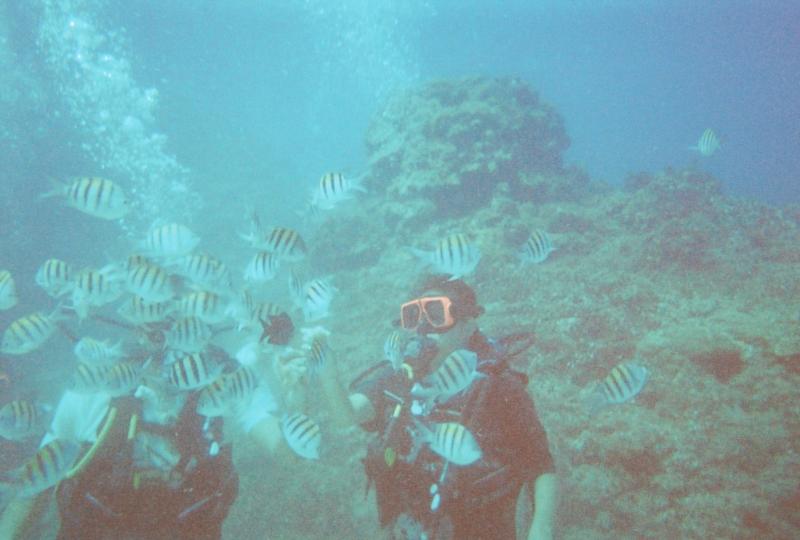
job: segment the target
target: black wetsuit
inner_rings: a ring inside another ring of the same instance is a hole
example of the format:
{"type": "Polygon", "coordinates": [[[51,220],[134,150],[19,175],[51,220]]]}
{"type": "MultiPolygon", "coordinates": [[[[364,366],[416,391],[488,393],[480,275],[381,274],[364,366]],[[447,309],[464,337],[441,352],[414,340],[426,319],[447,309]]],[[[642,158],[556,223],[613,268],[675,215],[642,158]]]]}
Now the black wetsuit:
{"type": "Polygon", "coordinates": [[[209,455],[209,441],[202,430],[204,419],[196,414],[196,396],[189,398],[175,426],[165,427],[139,424],[139,428],[171,438],[181,455],[180,461],[174,470],[180,471],[174,486],[157,480],[135,483],[132,454],[133,443],[127,439],[130,415],[138,409],[138,402],[133,398],[123,398],[114,402],[120,412],[109,435],[98,453],[84,470],[74,478],[61,483],[57,492],[61,524],[57,540],[91,540],[111,537],[115,533],[146,539],[167,534],[177,540],[217,540],[221,538],[222,523],[238,492],[238,477],[232,465],[230,446],[223,446],[216,455],[209,455]]]}
{"type": "MultiPolygon", "coordinates": [[[[410,380],[404,370],[395,371],[388,367],[357,383],[351,390],[366,394],[376,411],[376,420],[363,427],[379,435],[371,446],[365,461],[368,477],[375,482],[381,524],[386,527],[403,514],[410,516],[424,528],[429,538],[476,539],[515,539],[515,515],[516,503],[522,484],[554,469],[545,432],[538,418],[532,401],[526,390],[526,376],[504,368],[494,371],[486,367],[489,376],[475,380],[467,390],[435,408],[425,420],[431,422],[458,422],[468,428],[475,437],[483,453],[482,458],[472,465],[461,467],[450,465],[443,482],[439,485],[444,460],[425,446],[413,462],[406,462],[401,458],[411,449],[411,438],[406,427],[413,422],[407,404],[398,412],[398,402],[394,396],[408,398],[410,385],[426,376],[425,368],[432,354],[423,352],[420,358],[405,360],[413,367],[414,375],[410,380]],[[440,507],[431,510],[433,484],[437,484],[441,496],[440,507]]],[[[490,366],[496,352],[482,334],[477,333],[471,338],[468,348],[479,354],[480,365],[490,366]]]]}

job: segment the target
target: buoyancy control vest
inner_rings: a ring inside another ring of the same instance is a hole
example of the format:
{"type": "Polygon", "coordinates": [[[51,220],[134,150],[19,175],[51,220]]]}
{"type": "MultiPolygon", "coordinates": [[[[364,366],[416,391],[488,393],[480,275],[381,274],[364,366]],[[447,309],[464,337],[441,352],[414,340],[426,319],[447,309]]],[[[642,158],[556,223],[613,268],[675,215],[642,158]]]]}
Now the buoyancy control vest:
{"type": "MultiPolygon", "coordinates": [[[[436,351],[423,342],[420,356],[408,359],[396,373],[387,363],[371,369],[351,384],[351,390],[366,383],[364,379],[373,379],[385,398],[376,412],[377,419],[365,428],[376,432],[363,461],[367,478],[367,490],[374,484],[381,526],[386,526],[403,514],[410,515],[430,533],[435,531],[442,515],[465,512],[488,504],[519,490],[522,482],[513,466],[513,455],[503,455],[504,448],[482,448],[484,456],[476,462],[466,467],[453,466],[427,448],[414,453],[410,432],[415,420],[414,402],[410,388],[426,376],[425,368],[436,351]]],[[[509,361],[529,348],[533,342],[533,334],[514,334],[494,341],[477,332],[470,339],[468,348],[479,355],[478,370],[487,376],[476,380],[460,394],[433,408],[424,419],[430,422],[455,422],[464,425],[485,447],[493,438],[492,425],[503,419],[487,418],[485,407],[487,397],[509,384],[527,385],[527,375],[510,368],[509,361]]]]}

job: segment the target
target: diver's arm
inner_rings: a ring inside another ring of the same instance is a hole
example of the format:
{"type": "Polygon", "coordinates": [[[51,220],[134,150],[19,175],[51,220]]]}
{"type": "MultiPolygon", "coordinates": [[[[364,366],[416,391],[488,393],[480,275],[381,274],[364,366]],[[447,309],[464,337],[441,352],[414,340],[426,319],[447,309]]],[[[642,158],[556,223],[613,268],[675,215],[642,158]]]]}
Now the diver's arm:
{"type": "Polygon", "coordinates": [[[557,500],[557,479],[555,473],[546,473],[537,477],[534,482],[529,482],[526,490],[532,498],[534,506],[534,514],[528,536],[528,540],[551,540],[553,537],[553,528],[556,510],[557,500]]]}
{"type": "Polygon", "coordinates": [[[324,364],[321,371],[321,389],[330,409],[331,416],[339,427],[350,427],[368,421],[374,416],[374,409],[365,395],[358,393],[348,395],[339,379],[335,353],[330,355],[330,361],[324,364]]]}

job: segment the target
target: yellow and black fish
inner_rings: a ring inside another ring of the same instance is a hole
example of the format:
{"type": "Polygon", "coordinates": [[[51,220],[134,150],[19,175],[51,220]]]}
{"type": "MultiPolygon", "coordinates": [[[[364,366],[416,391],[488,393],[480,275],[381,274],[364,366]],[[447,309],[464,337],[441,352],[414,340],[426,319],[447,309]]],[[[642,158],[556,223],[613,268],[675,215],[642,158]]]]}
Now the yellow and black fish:
{"type": "Polygon", "coordinates": [[[83,177],[74,180],[49,192],[42,195],[42,197],[61,196],[65,198],[67,205],[89,215],[103,219],[114,220],[124,217],[130,211],[130,204],[121,187],[109,180],[97,177],[83,177]]]}
{"type": "Polygon", "coordinates": [[[16,291],[16,287],[12,276],[10,272],[6,270],[0,270],[0,310],[7,310],[13,308],[18,303],[18,299],[16,291]]]}

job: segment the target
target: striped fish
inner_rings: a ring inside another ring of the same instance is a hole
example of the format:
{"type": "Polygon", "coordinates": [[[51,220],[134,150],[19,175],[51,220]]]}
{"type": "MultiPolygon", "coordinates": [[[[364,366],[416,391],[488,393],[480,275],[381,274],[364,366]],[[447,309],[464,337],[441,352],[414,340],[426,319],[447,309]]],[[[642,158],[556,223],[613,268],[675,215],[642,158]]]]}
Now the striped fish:
{"type": "Polygon", "coordinates": [[[18,441],[36,434],[42,422],[43,411],[41,407],[26,400],[15,400],[5,404],[0,410],[0,437],[18,441]]]}
{"type": "Polygon", "coordinates": [[[118,310],[118,314],[133,324],[140,325],[161,322],[172,312],[172,303],[168,302],[149,302],[138,296],[133,296],[121,305],[118,310]]]}
{"type": "Polygon", "coordinates": [[[184,317],[175,321],[171,328],[165,333],[165,343],[171,348],[186,352],[198,352],[205,348],[212,336],[212,331],[210,327],[200,319],[196,317],[184,317]]]}
{"type": "Polygon", "coordinates": [[[178,302],[178,312],[185,317],[196,317],[209,324],[215,324],[220,322],[226,317],[227,307],[223,299],[218,295],[212,292],[204,291],[196,291],[183,296],[178,302]]]}
{"type": "Polygon", "coordinates": [[[315,321],[328,316],[329,307],[334,295],[339,290],[326,279],[316,278],[304,284],[294,291],[295,297],[295,303],[300,307],[307,322],[315,321]]]}
{"type": "Polygon", "coordinates": [[[707,128],[700,137],[696,146],[690,147],[690,149],[699,152],[701,156],[708,157],[714,154],[721,146],[720,142],[715,132],[711,128],[707,128]]]}
{"type": "Polygon", "coordinates": [[[172,385],[181,390],[191,390],[205,386],[211,383],[220,375],[223,366],[206,354],[201,352],[195,353],[186,353],[178,357],[170,366],[169,371],[168,380],[172,385]]]}
{"type": "Polygon", "coordinates": [[[72,289],[72,300],[73,308],[80,319],[84,319],[88,314],[89,307],[99,307],[115,301],[123,293],[122,286],[123,277],[115,266],[109,265],[99,270],[85,269],[79,273],[72,289]]]}
{"type": "Polygon", "coordinates": [[[395,330],[389,334],[384,343],[384,357],[391,363],[396,372],[396,370],[400,369],[404,359],[402,343],[402,336],[400,332],[395,330]]]}
{"type": "Polygon", "coordinates": [[[200,243],[200,238],[187,227],[183,225],[175,223],[169,223],[151,228],[141,245],[141,249],[148,255],[158,257],[175,257],[187,255],[200,243]]]}
{"type": "Polygon", "coordinates": [[[473,381],[484,376],[484,375],[476,370],[478,359],[476,352],[464,349],[460,349],[451,353],[443,360],[441,364],[426,380],[426,386],[417,383],[412,387],[411,392],[414,397],[423,398],[443,403],[452,397],[468,388],[473,381]]]}
{"type": "Polygon", "coordinates": [[[312,204],[314,207],[327,210],[333,208],[338,202],[353,198],[353,192],[357,191],[366,192],[365,188],[360,185],[360,181],[347,178],[341,173],[330,172],[323,175],[320,180],[318,188],[312,199],[312,204]]]}
{"type": "Polygon", "coordinates": [[[65,439],[54,439],[40,448],[23,466],[13,472],[7,476],[11,481],[11,488],[16,496],[31,497],[55,485],[65,477],[77,459],[80,453],[80,444],[74,441],[65,439]]]}
{"type": "Polygon", "coordinates": [[[307,359],[308,366],[312,374],[318,374],[329,361],[331,351],[324,334],[321,333],[314,336],[311,342],[307,359]]]}
{"type": "Polygon", "coordinates": [[[298,232],[292,229],[283,227],[275,227],[265,236],[261,239],[256,241],[256,247],[271,252],[280,259],[290,262],[295,262],[301,260],[305,257],[307,251],[306,246],[302,238],[298,232]]]}
{"type": "Polygon", "coordinates": [[[55,323],[59,318],[57,311],[48,316],[38,312],[27,315],[12,322],[4,332],[0,352],[13,355],[20,355],[29,353],[41,347],[54,333],[56,329],[55,323]]]}
{"type": "Polygon", "coordinates": [[[162,302],[171,299],[175,293],[172,280],[168,273],[161,267],[155,264],[149,263],[141,263],[129,269],[126,276],[126,287],[128,291],[136,295],[149,302],[162,302]]]}
{"type": "Polygon", "coordinates": [[[434,423],[430,428],[415,419],[418,440],[428,443],[431,450],[446,460],[456,465],[469,465],[481,458],[482,452],[476,440],[471,432],[461,424],[452,422],[440,423],[434,423]]]}
{"type": "Polygon", "coordinates": [[[319,459],[319,448],[321,441],[321,434],[319,426],[311,419],[307,416],[301,413],[296,413],[291,415],[284,415],[281,422],[281,426],[284,437],[289,447],[299,456],[308,459],[319,459]]]}
{"type": "Polygon", "coordinates": [[[461,233],[451,235],[441,240],[433,251],[425,251],[412,248],[412,252],[424,263],[432,267],[435,272],[451,275],[450,280],[458,279],[473,272],[481,258],[481,252],[474,243],[470,241],[466,235],[461,233]]]}
{"type": "Polygon", "coordinates": [[[518,252],[518,258],[524,263],[531,263],[536,264],[544,262],[548,257],[551,252],[555,250],[547,233],[541,230],[534,230],[518,252]]]}
{"type": "Polygon", "coordinates": [[[593,413],[610,404],[621,404],[634,398],[644,388],[649,375],[648,370],[643,366],[633,363],[621,363],[614,367],[606,377],[595,386],[589,396],[585,401],[584,405],[588,413],[593,413]]]}
{"type": "Polygon", "coordinates": [[[113,397],[118,397],[131,394],[139,384],[144,369],[142,365],[129,362],[119,362],[110,366],[106,374],[106,386],[105,391],[113,397]]]}
{"type": "Polygon", "coordinates": [[[123,355],[122,345],[119,342],[112,346],[105,340],[101,341],[90,337],[82,337],[76,344],[73,350],[77,358],[82,362],[90,364],[105,364],[114,362],[120,359],[123,355]]]}
{"type": "Polygon", "coordinates": [[[52,258],[45,261],[36,272],[35,281],[49,296],[57,297],[69,291],[72,286],[72,280],[74,276],[74,270],[69,264],[64,261],[59,259],[52,258]]]}
{"type": "Polygon", "coordinates": [[[7,310],[12,308],[17,305],[18,300],[15,283],[10,272],[6,270],[0,270],[0,310],[7,310]]]}
{"type": "Polygon", "coordinates": [[[279,258],[275,253],[267,251],[261,251],[255,254],[245,269],[244,276],[245,281],[253,283],[262,283],[272,279],[276,276],[279,266],[279,258]]]}
{"type": "Polygon", "coordinates": [[[242,365],[237,370],[219,377],[200,391],[197,408],[198,414],[210,417],[214,417],[233,414],[246,408],[250,403],[259,384],[258,377],[253,369],[242,365]]]}
{"type": "Polygon", "coordinates": [[[207,254],[193,254],[182,257],[176,264],[178,273],[188,279],[192,285],[198,288],[215,292],[229,292],[232,286],[230,272],[226,265],[220,260],[207,254]]]}
{"type": "Polygon", "coordinates": [[[125,271],[129,272],[137,267],[141,265],[149,264],[153,264],[153,262],[145,256],[140,254],[132,254],[126,259],[125,266],[125,271]]]}
{"type": "Polygon", "coordinates": [[[124,217],[130,211],[130,204],[121,187],[109,180],[96,177],[83,177],[74,180],[64,185],[57,187],[51,191],[42,195],[42,197],[63,196],[66,201],[67,205],[91,216],[103,219],[114,220],[124,217]]]}
{"type": "Polygon", "coordinates": [[[76,365],[72,380],[72,390],[78,393],[84,394],[89,393],[105,392],[108,385],[108,374],[111,366],[103,365],[94,365],[79,361],[76,365]]]}

